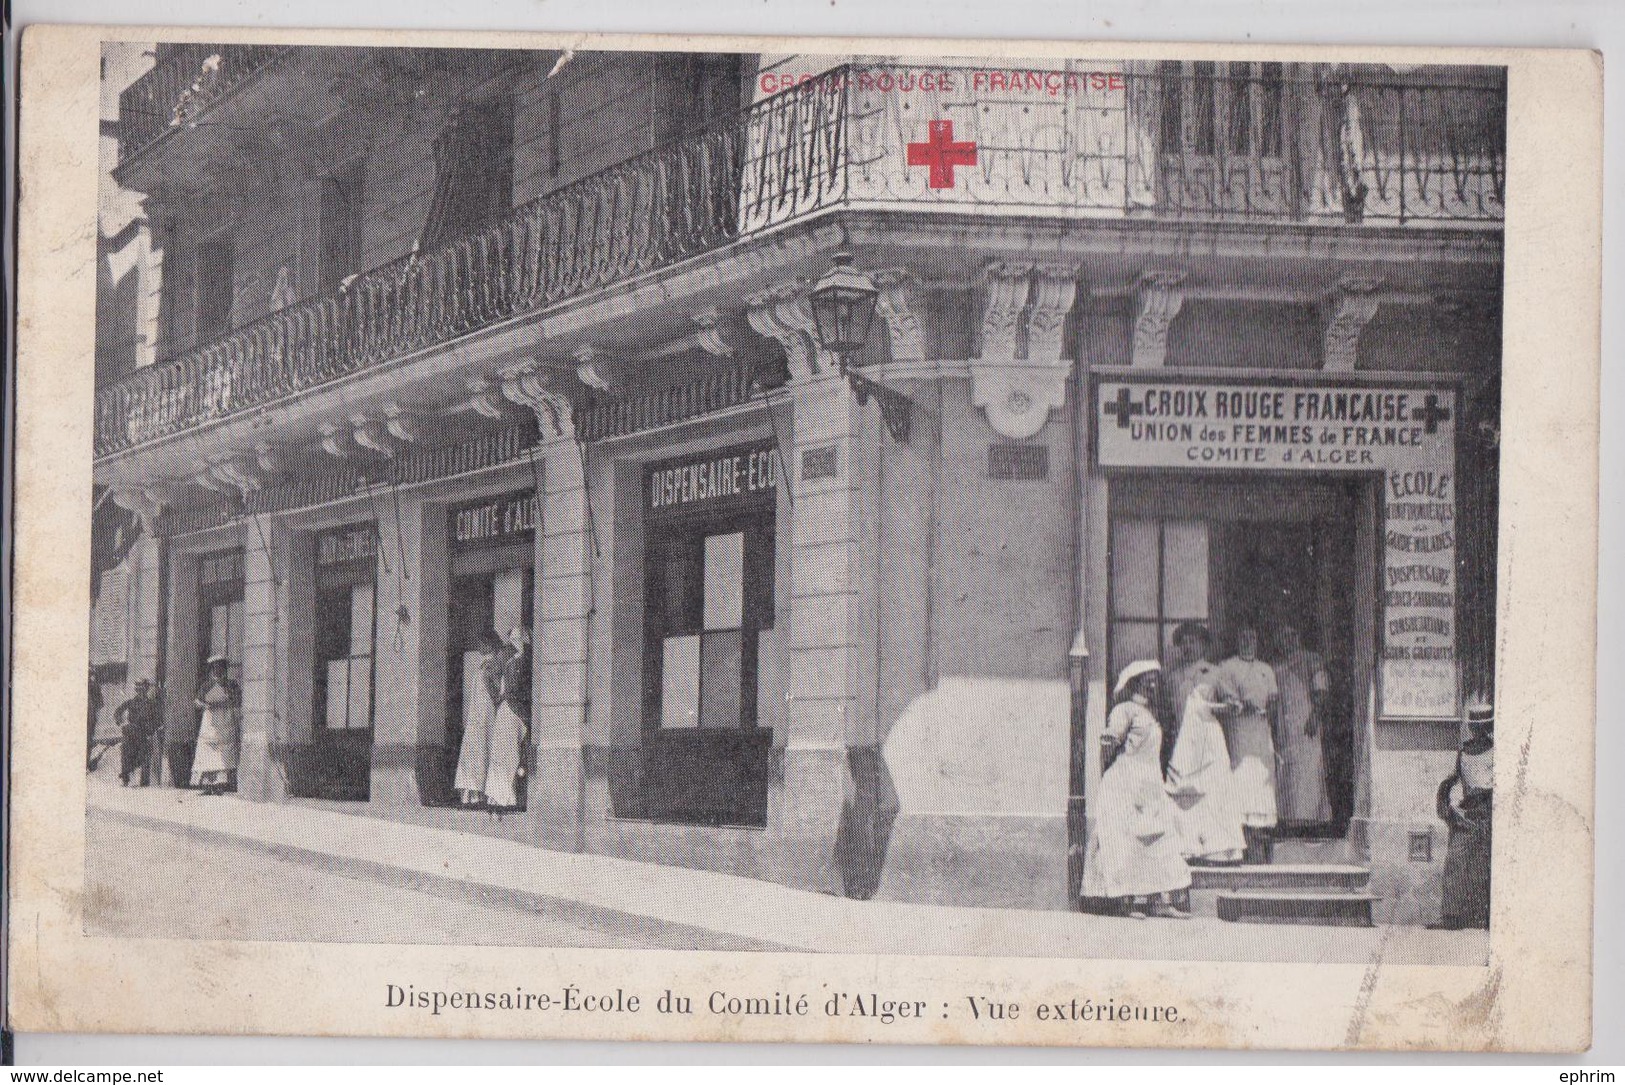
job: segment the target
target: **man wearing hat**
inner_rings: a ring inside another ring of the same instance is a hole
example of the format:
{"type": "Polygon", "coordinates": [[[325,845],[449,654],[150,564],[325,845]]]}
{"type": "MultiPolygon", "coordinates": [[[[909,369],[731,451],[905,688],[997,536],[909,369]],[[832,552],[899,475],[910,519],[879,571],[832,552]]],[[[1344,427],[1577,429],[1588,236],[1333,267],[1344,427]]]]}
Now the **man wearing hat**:
{"type": "Polygon", "coordinates": [[[1490,904],[1491,846],[1493,774],[1493,709],[1489,704],[1479,701],[1468,708],[1467,719],[1470,735],[1459,748],[1456,771],[1442,782],[1437,793],[1437,812],[1449,827],[1440,921],[1429,926],[1434,929],[1489,928],[1490,904]],[[1452,802],[1452,793],[1459,783],[1461,795],[1459,804],[1452,802]]]}
{"type": "Polygon", "coordinates": [[[129,786],[131,776],[139,769],[141,786],[149,786],[152,742],[162,723],[160,701],[153,694],[153,683],[145,677],[136,682],[134,695],[120,704],[115,711],[114,719],[122,735],[120,777],[122,786],[129,786]]]}

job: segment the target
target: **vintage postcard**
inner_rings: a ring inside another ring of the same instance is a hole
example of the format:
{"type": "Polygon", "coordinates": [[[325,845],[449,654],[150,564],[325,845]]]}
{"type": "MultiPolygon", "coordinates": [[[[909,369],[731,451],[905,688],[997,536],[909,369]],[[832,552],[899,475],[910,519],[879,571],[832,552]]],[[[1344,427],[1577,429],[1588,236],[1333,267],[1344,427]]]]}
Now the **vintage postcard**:
{"type": "Polygon", "coordinates": [[[1577,1051],[1590,1044],[1601,60],[1570,52],[31,27],[23,36],[10,1026],[30,1030],[1145,1046],[1577,1051]]]}

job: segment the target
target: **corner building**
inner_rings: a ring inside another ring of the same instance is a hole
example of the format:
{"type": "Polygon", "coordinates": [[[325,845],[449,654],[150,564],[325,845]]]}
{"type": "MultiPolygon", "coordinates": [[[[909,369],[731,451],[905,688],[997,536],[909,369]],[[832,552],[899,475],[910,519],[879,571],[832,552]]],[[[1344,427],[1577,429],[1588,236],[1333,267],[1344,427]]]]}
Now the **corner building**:
{"type": "Polygon", "coordinates": [[[1433,814],[1433,788],[1451,770],[1465,696],[1492,691],[1505,79],[1500,69],[1032,61],[998,79],[975,62],[785,56],[206,46],[165,44],[120,96],[113,182],[143,198],[147,291],[107,310],[98,374],[95,479],[106,494],[95,649],[110,703],[142,674],[157,674],[165,693],[165,785],[183,784],[198,726],[191,701],[205,658],[223,652],[245,691],[238,793],[255,801],[317,803],[564,850],[707,868],[853,897],[1035,908],[1073,907],[1111,675],[1131,658],[1164,656],[1179,621],[1204,621],[1223,645],[1240,624],[1295,625],[1326,660],[1330,818],[1282,828],[1272,861],[1357,871],[1381,922],[1436,919],[1445,828],[1433,814]],[[484,630],[532,632],[533,698],[521,812],[499,818],[456,806],[453,781],[484,630]],[[808,291],[840,251],[878,287],[877,316],[847,380],[818,335],[808,291]]]}

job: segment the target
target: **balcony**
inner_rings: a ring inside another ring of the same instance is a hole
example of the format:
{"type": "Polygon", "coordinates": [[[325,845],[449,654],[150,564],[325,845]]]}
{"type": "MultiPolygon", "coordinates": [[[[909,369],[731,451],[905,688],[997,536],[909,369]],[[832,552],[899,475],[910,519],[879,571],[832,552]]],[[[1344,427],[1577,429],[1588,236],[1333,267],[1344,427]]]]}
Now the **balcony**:
{"type": "Polygon", "coordinates": [[[199,115],[282,55],[291,51],[291,47],[188,43],[161,45],[157,64],[120,93],[118,125],[119,156],[121,165],[141,153],[168,132],[193,122],[199,115]]]}
{"type": "Polygon", "coordinates": [[[185,355],[131,375],[97,393],[95,454],[105,456],[287,397],[354,373],[837,208],[1144,221],[1229,221],[1345,228],[1497,228],[1504,210],[1505,84],[1447,86],[1289,73],[1270,65],[1185,67],[1144,70],[1001,72],[1002,98],[987,73],[969,69],[843,67],[820,73],[718,124],[524,204],[499,224],[433,252],[411,255],[360,276],[335,293],[289,306],[185,355]],[[951,141],[975,144],[974,159],[932,179],[925,120],[955,120],[951,141]]]}

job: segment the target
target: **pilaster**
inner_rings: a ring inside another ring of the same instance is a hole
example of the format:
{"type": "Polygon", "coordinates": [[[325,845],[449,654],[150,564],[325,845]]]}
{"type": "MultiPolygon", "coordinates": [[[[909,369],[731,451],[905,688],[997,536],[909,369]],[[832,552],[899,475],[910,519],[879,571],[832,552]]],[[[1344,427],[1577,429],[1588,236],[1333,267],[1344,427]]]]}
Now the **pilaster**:
{"type": "Polygon", "coordinates": [[[285,766],[280,755],[284,741],[283,704],[288,670],[287,639],[283,619],[287,603],[285,572],[288,567],[288,530],[279,520],[263,517],[246,533],[244,556],[244,613],[241,732],[238,774],[238,794],[247,800],[267,802],[283,801],[289,792],[285,766]]]}

